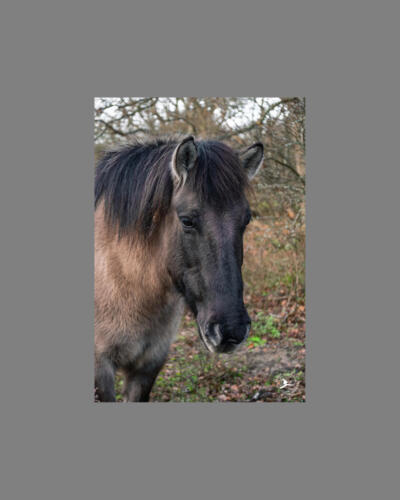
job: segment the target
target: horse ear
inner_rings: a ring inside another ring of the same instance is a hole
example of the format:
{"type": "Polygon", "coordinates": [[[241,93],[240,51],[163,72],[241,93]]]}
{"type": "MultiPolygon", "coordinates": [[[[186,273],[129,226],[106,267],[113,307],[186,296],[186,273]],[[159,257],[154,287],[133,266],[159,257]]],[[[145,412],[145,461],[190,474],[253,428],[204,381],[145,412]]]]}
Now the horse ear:
{"type": "Polygon", "coordinates": [[[195,144],[193,136],[188,136],[179,143],[176,148],[173,154],[171,164],[171,170],[175,186],[179,186],[184,184],[188,173],[195,165],[197,157],[197,148],[195,144]]]}
{"type": "Polygon", "coordinates": [[[242,165],[246,172],[248,177],[250,180],[256,175],[260,168],[262,164],[264,157],[264,149],[262,143],[255,143],[244,151],[238,154],[242,165]]]}

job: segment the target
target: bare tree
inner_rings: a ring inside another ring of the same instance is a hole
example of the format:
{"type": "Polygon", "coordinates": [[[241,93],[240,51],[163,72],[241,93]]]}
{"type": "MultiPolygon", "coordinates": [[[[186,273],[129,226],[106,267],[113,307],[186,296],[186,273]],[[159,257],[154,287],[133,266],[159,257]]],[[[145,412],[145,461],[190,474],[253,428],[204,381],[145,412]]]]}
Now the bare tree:
{"type": "Polygon", "coordinates": [[[263,142],[266,153],[265,166],[257,180],[256,188],[267,200],[264,211],[278,211],[289,205],[304,204],[305,169],[305,99],[298,97],[279,97],[275,98],[253,97],[112,97],[110,98],[96,98],[94,123],[96,148],[128,142],[135,137],[180,133],[185,134],[193,134],[202,138],[213,138],[227,142],[234,148],[241,148],[253,142],[263,142]]]}

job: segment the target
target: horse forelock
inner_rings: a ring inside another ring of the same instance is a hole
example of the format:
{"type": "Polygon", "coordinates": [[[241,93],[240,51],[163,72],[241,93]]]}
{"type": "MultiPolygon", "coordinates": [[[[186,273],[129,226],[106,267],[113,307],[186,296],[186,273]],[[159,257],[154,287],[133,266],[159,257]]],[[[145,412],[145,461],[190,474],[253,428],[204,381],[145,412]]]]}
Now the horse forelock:
{"type": "MultiPolygon", "coordinates": [[[[119,236],[133,239],[140,238],[149,241],[164,220],[170,208],[174,187],[170,166],[172,155],[179,141],[175,138],[158,139],[134,143],[117,150],[107,152],[99,162],[96,168],[95,183],[95,207],[104,200],[104,217],[111,230],[117,231],[119,236]]],[[[187,184],[199,198],[199,200],[218,208],[223,208],[236,202],[242,195],[249,184],[236,152],[223,143],[216,141],[196,141],[198,155],[195,167],[188,177],[187,184]]]]}

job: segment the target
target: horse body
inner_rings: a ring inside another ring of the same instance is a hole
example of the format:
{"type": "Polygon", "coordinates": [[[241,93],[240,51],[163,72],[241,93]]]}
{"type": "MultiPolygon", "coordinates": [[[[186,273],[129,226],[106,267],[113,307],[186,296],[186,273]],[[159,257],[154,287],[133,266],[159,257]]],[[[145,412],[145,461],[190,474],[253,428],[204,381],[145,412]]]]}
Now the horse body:
{"type": "MultiPolygon", "coordinates": [[[[142,372],[141,377],[155,378],[167,355],[170,344],[178,329],[184,306],[184,300],[175,289],[166,269],[161,265],[164,261],[161,257],[162,247],[154,246],[150,249],[138,241],[132,245],[109,232],[104,219],[104,207],[100,206],[96,211],[95,219],[95,361],[97,377],[96,385],[102,399],[114,398],[110,380],[117,368],[123,371],[127,381],[142,372]]],[[[136,396],[140,389],[131,387],[133,382],[126,384],[125,393],[128,400],[133,389],[136,396]]],[[[149,394],[144,392],[137,399],[146,401],[149,394]]]]}
{"type": "MultiPolygon", "coordinates": [[[[201,339],[209,350],[229,352],[239,345],[248,333],[250,321],[243,305],[241,276],[242,232],[236,229],[246,201],[237,194],[236,205],[226,204],[221,211],[200,196],[201,187],[191,171],[200,164],[198,148],[192,137],[180,142],[162,142],[132,146],[121,151],[111,153],[98,165],[96,173],[95,249],[95,384],[100,401],[115,401],[114,380],[116,370],[122,371],[125,378],[125,401],[148,401],[153,383],[167,356],[171,343],[178,329],[186,303],[196,316],[201,339]]],[[[260,157],[253,158],[254,153],[249,157],[259,165],[260,157]]],[[[214,145],[214,151],[225,152],[214,145]]],[[[202,187],[207,189],[208,179],[202,187]]],[[[232,162],[237,161],[232,152],[232,162]]]]}

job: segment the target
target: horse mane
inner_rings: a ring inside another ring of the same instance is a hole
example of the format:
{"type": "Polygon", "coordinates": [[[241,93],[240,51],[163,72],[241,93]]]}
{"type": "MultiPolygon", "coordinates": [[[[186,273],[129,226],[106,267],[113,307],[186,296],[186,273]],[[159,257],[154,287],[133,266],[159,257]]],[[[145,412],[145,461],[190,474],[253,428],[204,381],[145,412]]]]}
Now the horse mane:
{"type": "MultiPolygon", "coordinates": [[[[172,155],[180,140],[172,137],[166,139],[158,138],[135,142],[119,149],[106,152],[97,164],[95,176],[95,208],[103,199],[105,218],[108,226],[117,228],[120,236],[138,233],[145,237],[152,234],[157,224],[161,222],[169,210],[173,193],[173,183],[170,167],[172,155]]],[[[198,155],[197,164],[187,181],[202,200],[216,208],[222,210],[239,200],[248,186],[247,176],[240,163],[238,154],[222,142],[207,140],[196,140],[198,155]]]]}

